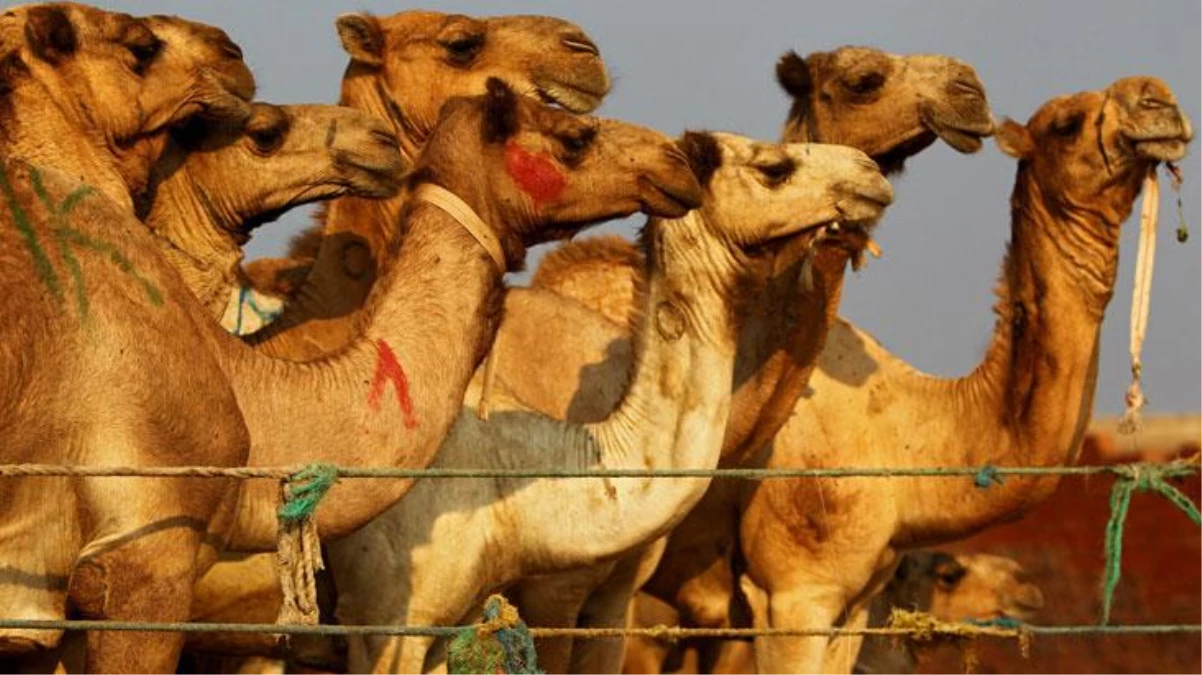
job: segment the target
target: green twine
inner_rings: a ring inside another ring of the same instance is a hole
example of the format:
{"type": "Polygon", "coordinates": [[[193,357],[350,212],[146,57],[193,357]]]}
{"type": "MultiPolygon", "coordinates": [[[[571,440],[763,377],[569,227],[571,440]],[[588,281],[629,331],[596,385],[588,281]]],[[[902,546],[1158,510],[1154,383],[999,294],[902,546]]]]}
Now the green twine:
{"type": "Polygon", "coordinates": [[[531,633],[514,608],[499,595],[492,595],[485,604],[483,623],[458,632],[448,647],[448,672],[453,675],[471,673],[541,674],[537,664],[537,657],[531,633]]]}
{"type": "Polygon", "coordinates": [[[338,478],[337,468],[333,465],[322,463],[313,463],[287,478],[284,493],[284,499],[277,513],[278,519],[286,523],[294,524],[310,517],[319,503],[338,478]]]}
{"type": "Polygon", "coordinates": [[[1182,493],[1174,487],[1166,483],[1164,479],[1186,475],[1193,472],[1196,468],[1180,463],[1164,466],[1141,464],[1115,467],[1114,472],[1118,477],[1110,495],[1111,515],[1105,530],[1105,554],[1106,558],[1102,616],[1101,625],[1109,624],[1114,592],[1121,576],[1122,541],[1126,519],[1132,494],[1136,491],[1144,492],[1150,490],[1160,494],[1184,512],[1197,525],[1202,525],[1202,518],[1197,507],[1182,493]]]}
{"type": "Polygon", "coordinates": [[[985,465],[975,474],[974,483],[977,488],[986,489],[995,484],[1000,484],[1004,481],[997,468],[991,465],[985,465]]]}
{"type": "Polygon", "coordinates": [[[1010,630],[1015,630],[1023,628],[1023,622],[1016,618],[1003,616],[989,619],[967,619],[966,622],[973,625],[985,627],[992,627],[1010,630]]]}

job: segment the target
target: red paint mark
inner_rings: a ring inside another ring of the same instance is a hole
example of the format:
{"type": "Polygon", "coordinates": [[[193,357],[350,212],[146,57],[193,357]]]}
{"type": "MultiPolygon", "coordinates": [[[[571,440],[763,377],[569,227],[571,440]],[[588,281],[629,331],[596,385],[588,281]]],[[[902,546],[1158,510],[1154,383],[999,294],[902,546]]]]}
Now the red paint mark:
{"type": "Polygon", "coordinates": [[[537,206],[557,198],[561,195],[567,184],[566,179],[546,155],[531,153],[511,141],[505,145],[505,164],[507,172],[524,192],[532,198],[537,206]]]}
{"type": "Polygon", "coordinates": [[[393,383],[399,408],[403,415],[406,428],[413,429],[417,427],[417,421],[413,403],[410,397],[407,378],[392,348],[383,340],[377,340],[377,361],[375,371],[367,399],[368,406],[374,411],[378,411],[383,393],[388,381],[393,383]]]}

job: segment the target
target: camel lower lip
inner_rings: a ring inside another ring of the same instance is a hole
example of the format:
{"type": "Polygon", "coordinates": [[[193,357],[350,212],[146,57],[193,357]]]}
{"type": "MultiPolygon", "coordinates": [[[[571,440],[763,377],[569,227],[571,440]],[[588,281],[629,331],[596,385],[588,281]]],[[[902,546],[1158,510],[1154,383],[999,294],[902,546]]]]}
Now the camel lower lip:
{"type": "Polygon", "coordinates": [[[1158,161],[1177,161],[1183,158],[1186,152],[1186,141],[1176,138],[1132,140],[1132,145],[1136,153],[1145,158],[1158,161]]]}
{"type": "Polygon", "coordinates": [[[952,127],[943,127],[934,129],[935,133],[945,142],[954,149],[965,154],[971,154],[981,150],[983,143],[983,137],[979,134],[973,131],[957,129],[952,127]]]}
{"type": "Polygon", "coordinates": [[[559,105],[572,113],[585,113],[596,109],[601,103],[604,93],[599,94],[587,91],[571,85],[559,82],[548,82],[536,85],[537,93],[547,102],[559,105]]]}

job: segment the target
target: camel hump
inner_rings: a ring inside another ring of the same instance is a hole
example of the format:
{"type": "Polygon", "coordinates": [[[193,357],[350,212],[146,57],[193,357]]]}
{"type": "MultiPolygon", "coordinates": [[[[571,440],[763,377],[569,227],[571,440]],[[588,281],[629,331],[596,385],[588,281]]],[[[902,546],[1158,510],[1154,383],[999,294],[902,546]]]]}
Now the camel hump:
{"type": "Polygon", "coordinates": [[[603,235],[569,242],[544,256],[530,282],[531,287],[543,289],[577,301],[614,322],[624,326],[628,323],[638,290],[639,271],[644,267],[644,256],[635,244],[617,235],[603,235]]]}

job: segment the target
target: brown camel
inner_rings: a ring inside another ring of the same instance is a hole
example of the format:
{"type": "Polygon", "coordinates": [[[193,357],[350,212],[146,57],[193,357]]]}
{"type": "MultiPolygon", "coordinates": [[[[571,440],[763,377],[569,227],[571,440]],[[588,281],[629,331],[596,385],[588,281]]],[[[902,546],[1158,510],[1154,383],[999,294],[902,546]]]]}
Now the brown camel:
{"type": "MultiPolygon", "coordinates": [[[[952,555],[936,551],[921,550],[904,553],[892,578],[881,592],[873,596],[870,606],[869,627],[885,626],[893,608],[922,611],[944,621],[987,620],[1010,618],[1029,622],[1043,605],[1043,594],[1038,586],[1027,581],[1023,567],[1011,558],[987,554],[952,555]]],[[[665,640],[639,636],[630,638],[622,673],[692,672],[731,673],[755,672],[754,653],[750,642],[735,640],[693,639],[673,644],[665,640]]],[[[855,673],[914,672],[914,654],[909,644],[895,645],[891,638],[878,636],[867,639],[856,663],[855,673]]],[[[670,605],[646,593],[637,593],[632,608],[630,624],[637,627],[671,626],[680,624],[680,615],[670,605]]],[[[749,619],[752,609],[744,610],[749,619]]]]}
{"type": "Polygon", "coordinates": [[[45,3],[19,6],[0,13],[0,72],[5,118],[4,134],[0,138],[0,150],[6,157],[20,157],[36,165],[61,167],[86,178],[94,188],[132,212],[132,195],[144,190],[153,160],[166,142],[166,128],[199,114],[215,119],[244,119],[249,112],[246,102],[254,93],[254,82],[236,47],[221,30],[170,16],[139,19],[71,3],[45,3]]]}
{"type": "MultiPolygon", "coordinates": [[[[826,134],[869,153],[881,166],[899,170],[908,156],[929,146],[939,136],[963,152],[980,148],[979,135],[991,133],[992,123],[983,88],[971,67],[952,58],[926,55],[899,56],[862,48],[844,48],[802,59],[789,52],[777,64],[777,78],[794,99],[784,140],[826,140],[826,134]]],[[[803,392],[837,306],[846,254],[815,265],[810,291],[805,290],[806,275],[798,275],[798,252],[785,250],[764,268],[765,300],[742,329],[736,379],[738,386],[721,461],[732,465],[763,447],[786,420],[803,392]]],[[[596,361],[607,361],[605,373],[591,366],[584,379],[578,374],[588,361],[546,343],[545,323],[528,321],[512,309],[522,298],[511,292],[510,309],[495,347],[500,358],[499,379],[517,391],[525,402],[541,409],[562,410],[588,420],[605,413],[618,393],[624,348],[618,339],[596,361]],[[530,353],[540,353],[562,364],[563,377],[508,375],[503,365],[530,353]]],[[[654,568],[659,551],[650,551],[645,560],[630,559],[609,573],[600,568],[560,579],[538,579],[517,590],[523,614],[535,625],[624,625],[627,600],[654,568]],[[585,602],[581,589],[597,589],[577,613],[571,606],[585,602]]],[[[625,326],[634,289],[631,263],[639,258],[631,245],[612,238],[569,243],[547,258],[534,283],[567,294],[625,326]]],[[[688,517],[681,527],[696,523],[696,536],[707,541],[682,556],[678,585],[715,565],[734,537],[716,538],[725,534],[711,517],[688,517]]],[[[584,641],[570,668],[574,672],[608,672],[620,667],[621,639],[584,641]]],[[[554,671],[566,669],[570,639],[540,640],[546,666],[554,671]]],[[[715,510],[708,495],[696,509],[715,510]]]]}
{"type": "MultiPolygon", "coordinates": [[[[865,154],[843,146],[767,144],[734,135],[692,133],[681,139],[707,189],[702,207],[678,222],[650,220],[643,239],[649,258],[644,322],[634,337],[637,355],[628,391],[611,415],[595,424],[571,424],[535,413],[518,401],[500,396],[488,422],[463,413],[435,461],[441,467],[545,468],[705,467],[717,463],[729,411],[739,318],[757,299],[747,280],[756,276],[760,262],[744,253],[798,235],[801,247],[852,249],[865,240],[854,221],[877,219],[892,196],[888,184],[865,154]],[[825,235],[822,225],[844,220],[843,235],[825,235]]],[[[404,625],[444,625],[458,621],[493,592],[521,578],[592,565],[646,545],[668,530],[704,492],[708,479],[570,481],[543,479],[424,481],[392,509],[347,539],[329,544],[331,569],[339,593],[337,616],[344,623],[398,623],[404,625]],[[381,585],[381,574],[395,582],[381,585]]],[[[438,660],[430,638],[380,637],[350,640],[349,669],[414,672],[438,660]]]]}
{"type": "MultiPolygon", "coordinates": [[[[146,272],[140,255],[117,246],[133,218],[130,189],[144,184],[165,129],[201,113],[214,118],[244,119],[255,84],[240,57],[219,48],[229,40],[217,29],[173,18],[159,22],[169,30],[153,33],[151,22],[75,4],[55,3],[12,8],[0,15],[0,97],[3,218],[6,298],[4,304],[6,383],[4,414],[4,462],[30,461],[56,443],[60,453],[76,441],[118,442],[127,431],[106,406],[120,403],[120,381],[105,378],[120,353],[98,349],[106,312],[96,297],[116,294],[114,305],[162,302],[166,282],[146,272]],[[98,266],[96,278],[117,283],[84,288],[85,271],[98,266]],[[77,405],[54,405],[76,392],[44,393],[58,387],[77,388],[77,405]],[[117,383],[117,396],[96,388],[99,382],[117,383]],[[63,324],[73,325],[75,336],[64,342],[63,324]],[[93,227],[78,228],[81,219],[93,227]]],[[[105,539],[119,519],[78,529],[62,515],[117,496],[118,483],[101,488],[85,481],[80,500],[64,478],[14,482],[0,506],[7,515],[3,549],[26,563],[5,566],[6,616],[61,618],[69,591],[79,591],[71,572],[84,535],[92,552],[121,542],[105,539]],[[60,498],[47,504],[47,493],[60,498]],[[63,524],[48,531],[45,523],[63,524]]],[[[58,642],[57,631],[0,631],[0,655],[22,654],[58,642]]],[[[117,659],[130,638],[91,636],[117,659]]],[[[198,358],[195,385],[203,395],[214,372],[203,358],[198,358]]],[[[211,436],[216,454],[222,452],[227,426],[194,431],[211,436]]],[[[168,321],[161,329],[195,333],[192,325],[168,321]]],[[[145,414],[167,414],[171,401],[165,400],[145,414]]],[[[216,484],[199,490],[195,499],[204,501],[216,484]]],[[[224,405],[219,392],[210,400],[215,411],[224,405]]],[[[113,662],[96,661],[93,668],[112,667],[113,662]]],[[[124,504],[137,512],[138,502],[124,504]]],[[[86,601],[76,610],[87,613],[86,601]]]]}
{"type": "MultiPolygon", "coordinates": [[[[866,47],[843,47],[830,52],[814,52],[803,59],[794,52],[785,53],[776,64],[777,81],[793,100],[782,134],[783,142],[815,142],[848,145],[868,153],[887,175],[902,171],[906,160],[941,139],[960,152],[973,153],[981,148],[981,137],[991,134],[992,123],[983,87],[971,67],[955,59],[934,55],[897,55],[866,47]]],[[[634,291],[631,270],[641,265],[634,247],[620,238],[606,238],[569,243],[545,257],[530,284],[576,299],[621,325],[626,325],[634,291]]]]}
{"type": "MultiPolygon", "coordinates": [[[[115,206],[51,170],[8,166],[6,228],[3,325],[9,380],[0,403],[7,461],[88,464],[276,465],[321,460],[347,465],[426,466],[458,411],[471,373],[489,345],[500,308],[500,276],[508,266],[519,264],[528,243],[637,210],[677,218],[700,201],[700,188],[676,146],[660,134],[618,122],[580,118],[519,97],[506,84],[492,79],[486,96],[449,103],[409,182],[426,196],[405,209],[405,243],[393,242],[395,263],[373,291],[359,342],[317,364],[296,364],[264,358],[218,328],[155,251],[156,244],[115,206]],[[122,244],[100,248],[108,256],[75,255],[69,245],[51,259],[37,242],[58,240],[92,249],[103,232],[120,234],[122,244]],[[511,157],[557,186],[554,193],[531,191],[527,174],[506,168],[511,157]],[[50,276],[67,280],[82,309],[62,299],[50,276]],[[477,214],[463,225],[446,210],[477,214]]],[[[2,505],[12,546],[5,546],[6,567],[29,586],[5,606],[10,615],[62,617],[67,597],[77,613],[104,618],[186,620],[194,581],[224,543],[261,550],[274,547],[276,488],[268,482],[114,479],[56,481],[55,500],[46,499],[46,479],[25,479],[4,494],[2,505]]],[[[88,640],[89,669],[165,669],[173,666],[181,637],[98,632],[88,640]]],[[[408,489],[409,481],[376,482],[370,492],[336,485],[315,516],[322,537],[348,533],[376,515],[408,489]]],[[[36,636],[51,645],[58,636],[48,631],[36,636]]]]}
{"type": "MultiPolygon", "coordinates": [[[[577,25],[549,17],[511,16],[481,18],[411,10],[386,17],[349,13],[338,18],[337,31],[350,60],[342,81],[340,104],[368,112],[384,120],[398,137],[403,158],[411,164],[429,139],[442,104],[453,96],[480,94],[488,77],[500,77],[520,92],[576,112],[587,112],[599,105],[610,85],[598,48],[577,25]]],[[[292,270],[288,276],[310,277],[271,329],[259,332],[252,341],[267,354],[296,360],[313,358],[342,347],[350,341],[370,287],[387,266],[388,249],[406,194],[386,200],[368,200],[349,197],[336,200],[325,209],[319,226],[327,241],[314,261],[311,274],[288,263],[276,265],[292,270]]]]}
{"type": "Polygon", "coordinates": [[[394,136],[374,117],[348,108],[317,105],[276,106],[256,102],[245,125],[218,125],[201,121],[173,134],[171,142],[157,163],[146,198],[151,203],[143,219],[158,236],[165,259],[179,270],[186,283],[215,318],[222,318],[241,285],[238,272],[242,249],[254,229],[296,206],[350,193],[368,197],[386,197],[396,193],[400,161],[394,136]]]}
{"type": "MultiPolygon", "coordinates": [[[[1013,195],[1012,239],[999,282],[995,333],[982,363],[963,379],[943,380],[919,373],[848,323],[836,324],[811,384],[814,393],[796,409],[763,462],[768,466],[1043,466],[1072,463],[1090,416],[1097,371],[1099,327],[1115,283],[1119,233],[1148,174],[1159,162],[1180,160],[1193,133],[1167,85],[1149,76],[1121,79],[1106,89],[1057,98],[1044,105],[1024,127],[1010,121],[999,130],[999,147],[1020,160],[1013,195]]],[[[864,626],[866,601],[890,574],[900,550],[952,540],[1018,516],[1052,492],[1058,479],[1013,477],[988,489],[977,489],[960,480],[874,479],[770,481],[742,490],[740,541],[751,581],[766,592],[767,610],[761,624],[784,627],[864,626]]],[[[829,641],[824,638],[761,638],[755,645],[761,670],[801,672],[850,668],[859,640],[829,641]]]]}

